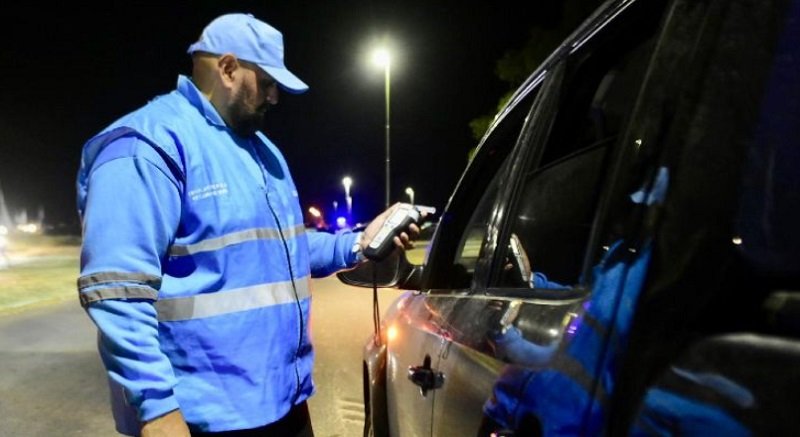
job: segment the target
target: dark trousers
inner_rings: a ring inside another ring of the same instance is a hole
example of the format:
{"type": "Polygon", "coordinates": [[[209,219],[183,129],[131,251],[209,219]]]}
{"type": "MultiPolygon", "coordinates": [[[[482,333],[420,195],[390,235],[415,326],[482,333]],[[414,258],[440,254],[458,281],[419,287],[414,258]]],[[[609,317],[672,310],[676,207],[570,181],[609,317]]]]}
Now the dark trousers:
{"type": "Polygon", "coordinates": [[[307,402],[295,406],[282,418],[275,422],[258,428],[251,429],[219,432],[198,432],[192,431],[192,437],[313,437],[313,432],[307,402]]]}

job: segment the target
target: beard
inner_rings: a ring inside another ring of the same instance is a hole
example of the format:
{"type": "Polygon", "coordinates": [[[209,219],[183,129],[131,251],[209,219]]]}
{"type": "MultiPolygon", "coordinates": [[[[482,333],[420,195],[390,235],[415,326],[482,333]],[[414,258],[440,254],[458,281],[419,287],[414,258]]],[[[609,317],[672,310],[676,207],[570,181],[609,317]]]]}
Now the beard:
{"type": "Polygon", "coordinates": [[[264,122],[266,113],[269,109],[270,105],[266,101],[261,105],[253,110],[246,102],[250,96],[242,87],[234,97],[229,109],[231,125],[231,129],[237,134],[244,137],[252,136],[256,131],[260,130],[264,122]]]}

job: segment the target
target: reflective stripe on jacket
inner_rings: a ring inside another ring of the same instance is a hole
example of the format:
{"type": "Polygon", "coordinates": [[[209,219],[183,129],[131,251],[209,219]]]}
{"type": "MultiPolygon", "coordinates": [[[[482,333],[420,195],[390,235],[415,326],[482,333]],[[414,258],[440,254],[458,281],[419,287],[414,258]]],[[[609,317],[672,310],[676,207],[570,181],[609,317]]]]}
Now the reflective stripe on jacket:
{"type": "MultiPolygon", "coordinates": [[[[260,132],[250,139],[233,135],[214,108],[186,77],[180,76],[177,91],[158,97],[142,108],[118,120],[85,145],[78,180],[78,204],[84,225],[84,243],[79,287],[81,300],[101,332],[100,348],[112,385],[120,385],[127,404],[136,408],[138,420],[149,420],[179,406],[188,422],[206,431],[254,428],[276,420],[312,394],[313,352],[308,333],[310,302],[309,279],[349,267],[357,260],[351,250],[356,234],[305,233],[298,195],[285,161],[276,147],[260,132]]],[[[127,420],[119,417],[118,428],[127,420]]]]}

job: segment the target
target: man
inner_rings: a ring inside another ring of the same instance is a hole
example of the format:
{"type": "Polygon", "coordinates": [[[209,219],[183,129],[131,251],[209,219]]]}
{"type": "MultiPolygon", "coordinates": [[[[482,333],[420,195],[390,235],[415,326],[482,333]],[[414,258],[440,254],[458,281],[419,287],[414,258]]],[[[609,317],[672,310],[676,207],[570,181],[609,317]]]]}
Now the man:
{"type": "MultiPolygon", "coordinates": [[[[284,67],[282,33],[247,14],[228,14],[213,20],[189,49],[193,62],[192,79],[180,75],[176,90],[119,119],[85,144],[78,179],[78,204],[84,228],[79,295],[86,310],[99,329],[99,349],[108,373],[117,428],[121,433],[148,436],[188,436],[239,430],[235,435],[312,435],[306,400],[314,392],[311,378],[313,355],[308,332],[310,302],[309,279],[354,266],[392,209],[375,219],[362,234],[304,233],[303,216],[286,162],[274,144],[258,130],[267,109],[278,102],[279,89],[300,94],[309,87],[284,67]]],[[[394,242],[398,247],[410,247],[409,234],[416,235],[420,229],[413,225],[394,242]]]]}

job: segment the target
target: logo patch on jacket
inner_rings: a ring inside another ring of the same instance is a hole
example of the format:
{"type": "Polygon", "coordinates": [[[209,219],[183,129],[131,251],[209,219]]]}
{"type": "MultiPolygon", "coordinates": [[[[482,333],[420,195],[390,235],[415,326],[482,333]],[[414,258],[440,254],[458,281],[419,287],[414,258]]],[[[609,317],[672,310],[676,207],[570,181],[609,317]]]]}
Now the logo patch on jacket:
{"type": "Polygon", "coordinates": [[[219,196],[224,196],[228,195],[228,188],[227,183],[224,182],[208,184],[207,186],[189,191],[188,195],[192,201],[196,201],[205,199],[210,197],[219,196]]]}

